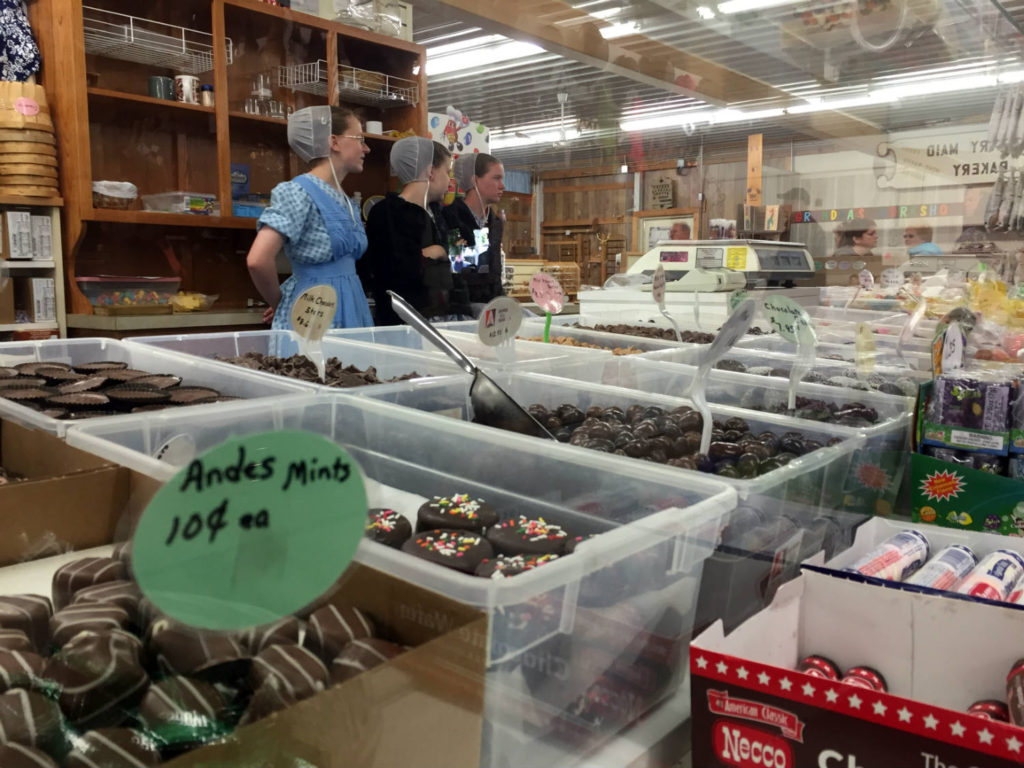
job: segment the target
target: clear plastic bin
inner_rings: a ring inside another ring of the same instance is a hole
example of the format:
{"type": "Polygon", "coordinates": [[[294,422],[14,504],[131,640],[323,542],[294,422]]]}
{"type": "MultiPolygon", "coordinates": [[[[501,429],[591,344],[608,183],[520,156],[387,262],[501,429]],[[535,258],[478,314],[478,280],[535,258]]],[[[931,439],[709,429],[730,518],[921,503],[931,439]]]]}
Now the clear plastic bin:
{"type": "MultiPolygon", "coordinates": [[[[475,325],[471,331],[465,332],[442,329],[444,335],[457,347],[477,363],[497,365],[514,364],[517,369],[544,372],[553,372],[562,360],[591,357],[599,351],[529,342],[516,341],[514,347],[502,345],[493,348],[486,345],[476,336],[475,325]]],[[[373,327],[346,329],[332,329],[325,337],[398,348],[404,348],[447,357],[413,328],[403,325],[399,326],[373,327]]]]}
{"type": "Polygon", "coordinates": [[[84,276],[75,278],[79,288],[93,307],[124,307],[158,305],[166,305],[177,292],[182,279],[175,277],[113,276],[84,276]]]}
{"type": "Polygon", "coordinates": [[[505,580],[482,579],[452,571],[365,539],[359,546],[357,561],[481,609],[490,619],[482,766],[560,766],[573,764],[686,685],[688,652],[704,563],[715,547],[736,493],[711,477],[680,477],[598,454],[398,408],[367,398],[326,395],[256,404],[232,403],[200,418],[153,413],[113,423],[82,423],[68,435],[69,443],[163,481],[190,459],[179,456],[177,466],[154,459],[153,453],[175,435],[188,435],[200,452],[229,437],[272,430],[299,429],[322,434],[342,444],[360,464],[368,479],[369,505],[394,507],[414,518],[407,493],[422,497],[464,492],[489,500],[504,517],[522,514],[561,524],[578,535],[595,534],[572,554],[533,571],[505,580]]]}
{"type": "MultiPolygon", "coordinates": [[[[906,365],[900,356],[896,354],[895,346],[876,345],[876,364],[888,367],[906,367],[907,363],[912,369],[920,371],[930,371],[932,361],[929,353],[908,348],[904,352],[906,365]]],[[[797,346],[783,338],[776,336],[754,338],[746,336],[736,344],[736,348],[773,352],[779,352],[792,355],[796,353],[797,346]]],[[[855,347],[852,341],[848,344],[818,343],[815,349],[816,356],[824,361],[836,360],[854,362],[855,358],[855,347]]]]}
{"type": "MultiPolygon", "coordinates": [[[[155,373],[168,373],[181,377],[183,386],[194,385],[212,387],[223,394],[245,398],[266,398],[315,392],[315,388],[309,384],[267,376],[239,368],[233,369],[198,359],[168,353],[146,346],[105,338],[54,340],[0,343],[0,366],[11,366],[18,363],[36,361],[54,361],[74,365],[88,362],[109,361],[125,362],[128,366],[155,373]]],[[[0,397],[0,415],[20,424],[64,436],[69,427],[78,423],[55,419],[0,397]]],[[[175,417],[193,409],[202,409],[206,412],[223,404],[175,406],[175,417]]],[[[97,421],[114,421],[130,417],[126,416],[97,417],[97,421]]]]}
{"type": "MultiPolygon", "coordinates": [[[[227,366],[233,370],[249,370],[241,366],[218,359],[236,357],[250,353],[287,357],[300,354],[299,337],[293,331],[277,330],[265,330],[227,333],[191,334],[130,338],[127,343],[158,348],[170,353],[201,357],[219,366],[227,366]]],[[[446,357],[407,350],[345,341],[325,336],[321,342],[325,360],[335,356],[346,366],[353,365],[362,369],[374,366],[380,379],[389,379],[416,373],[421,377],[453,375],[462,371],[446,357]]],[[[277,381],[291,380],[277,374],[263,371],[250,371],[256,375],[277,381]]],[[[315,382],[304,382],[307,386],[335,391],[315,382]]],[[[363,387],[356,387],[348,391],[357,391],[363,387]]],[[[394,386],[386,383],[373,386],[394,386]]]]}
{"type": "MultiPolygon", "coordinates": [[[[832,511],[856,513],[862,515],[893,514],[906,477],[909,459],[913,398],[866,391],[857,391],[821,384],[802,383],[797,389],[798,407],[804,409],[805,418],[788,418],[793,429],[812,430],[823,422],[837,423],[829,410],[820,409],[815,414],[810,403],[848,407],[856,404],[872,409],[878,416],[874,424],[849,424],[866,439],[853,456],[849,475],[845,478],[841,492],[832,497],[832,511]]],[[[558,374],[563,377],[634,389],[653,394],[676,395],[688,391],[697,372],[696,366],[650,360],[643,357],[625,357],[599,367],[592,364],[579,364],[563,368],[558,374]]],[[[714,369],[706,380],[705,397],[709,403],[733,406],[760,412],[776,413],[788,405],[788,380],[780,377],[767,377],[714,369]]]]}

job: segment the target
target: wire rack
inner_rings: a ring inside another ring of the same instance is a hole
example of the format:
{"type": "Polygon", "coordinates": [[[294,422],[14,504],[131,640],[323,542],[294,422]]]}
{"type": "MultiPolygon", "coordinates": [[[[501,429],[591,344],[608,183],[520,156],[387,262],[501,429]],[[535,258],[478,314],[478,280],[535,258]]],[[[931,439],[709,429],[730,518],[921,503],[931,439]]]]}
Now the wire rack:
{"type": "MultiPolygon", "coordinates": [[[[387,108],[419,104],[419,87],[416,81],[341,64],[338,68],[338,94],[341,101],[379,108],[387,108]]],[[[324,59],[314,62],[278,67],[278,85],[320,96],[327,96],[328,65],[324,59]]]]}
{"type": "MultiPolygon", "coordinates": [[[[213,35],[204,32],[83,5],[84,38],[86,53],[171,69],[177,72],[192,74],[207,72],[213,69],[213,35]]],[[[233,62],[233,45],[230,38],[225,38],[227,65],[233,62]]]]}

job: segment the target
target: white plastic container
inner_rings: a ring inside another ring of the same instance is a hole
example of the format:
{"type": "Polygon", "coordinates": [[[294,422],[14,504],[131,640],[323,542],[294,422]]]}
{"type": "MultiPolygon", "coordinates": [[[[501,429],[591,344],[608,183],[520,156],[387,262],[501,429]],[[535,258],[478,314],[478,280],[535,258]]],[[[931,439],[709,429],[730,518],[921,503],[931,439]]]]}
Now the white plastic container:
{"type": "Polygon", "coordinates": [[[200,418],[156,412],[108,424],[82,423],[69,433],[68,443],[164,481],[190,459],[180,455],[174,465],[152,458],[155,451],[177,435],[187,435],[200,452],[232,436],[282,429],[310,430],[341,443],[361,465],[368,482],[370,506],[390,506],[415,519],[407,493],[420,498],[462,492],[488,499],[503,517],[522,514],[559,523],[578,535],[597,534],[574,553],[528,573],[503,580],[484,579],[458,573],[370,541],[361,542],[355,559],[399,578],[480,608],[490,619],[482,765],[574,765],[585,752],[600,745],[686,684],[688,653],[704,560],[712,553],[727,515],[735,503],[735,492],[713,478],[693,476],[681,483],[675,473],[527,437],[481,428],[362,398],[327,395],[257,404],[233,403],[200,418]]]}
{"type": "MultiPolygon", "coordinates": [[[[168,373],[181,377],[183,386],[194,385],[212,387],[223,394],[245,398],[276,398],[315,391],[314,386],[307,383],[272,377],[239,368],[233,369],[199,359],[172,354],[138,344],[103,338],[57,339],[37,341],[0,343],[0,366],[12,366],[22,362],[41,361],[61,362],[73,365],[89,362],[108,361],[125,362],[128,366],[155,373],[168,373]]],[[[58,420],[0,397],[0,415],[25,426],[40,429],[62,437],[75,422],[58,420]]],[[[223,404],[213,404],[175,407],[176,416],[194,408],[207,412],[223,404]]],[[[95,419],[106,421],[123,419],[128,416],[108,416],[95,419]]]]}
{"type": "MultiPolygon", "coordinates": [[[[770,336],[756,338],[748,337],[740,340],[735,347],[754,350],[795,354],[797,346],[781,337],[770,336]]],[[[818,358],[828,361],[835,359],[850,362],[855,360],[855,347],[851,339],[849,344],[822,343],[816,344],[815,353],[818,358]]],[[[889,367],[905,367],[902,358],[896,354],[895,346],[884,345],[876,345],[876,364],[889,367]]],[[[908,364],[915,370],[926,371],[931,369],[931,356],[927,352],[908,348],[904,353],[908,364]]]]}

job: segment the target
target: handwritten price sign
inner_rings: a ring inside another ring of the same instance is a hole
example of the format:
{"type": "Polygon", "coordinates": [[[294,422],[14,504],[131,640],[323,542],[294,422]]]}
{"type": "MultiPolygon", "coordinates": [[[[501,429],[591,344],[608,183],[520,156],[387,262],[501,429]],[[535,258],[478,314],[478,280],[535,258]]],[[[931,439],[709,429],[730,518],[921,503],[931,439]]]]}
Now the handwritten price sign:
{"type": "Polygon", "coordinates": [[[133,540],[133,568],[142,591],[161,611],[186,624],[217,630],[235,630],[269,622],[299,610],[326,592],[347,568],[363,535],[367,506],[365,487],[358,466],[342,448],[318,434],[283,430],[232,439],[195,457],[158,491],[143,514],[133,540]]]}
{"type": "Polygon", "coordinates": [[[812,345],[816,339],[812,321],[804,308],[790,298],[782,296],[770,296],[765,300],[764,307],[773,328],[777,333],[787,340],[793,343],[801,343],[801,336],[805,341],[810,340],[812,345]]]}
{"type": "Polygon", "coordinates": [[[292,311],[291,320],[293,329],[301,336],[312,341],[316,341],[322,338],[327,329],[331,327],[336,313],[338,302],[336,291],[330,285],[318,285],[302,293],[295,302],[292,311]]]}
{"type": "Polygon", "coordinates": [[[659,263],[654,274],[652,284],[652,296],[660,310],[665,308],[666,279],[663,265],[659,263]]]}

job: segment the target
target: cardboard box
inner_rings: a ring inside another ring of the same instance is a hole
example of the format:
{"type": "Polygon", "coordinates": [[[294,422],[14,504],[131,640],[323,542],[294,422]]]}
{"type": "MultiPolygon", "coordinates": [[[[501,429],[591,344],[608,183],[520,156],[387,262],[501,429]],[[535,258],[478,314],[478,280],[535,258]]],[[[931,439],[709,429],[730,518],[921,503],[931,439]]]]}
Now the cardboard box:
{"type": "Polygon", "coordinates": [[[27,313],[29,321],[34,323],[51,322],[56,320],[54,282],[52,278],[27,277],[14,279],[16,287],[16,304],[27,313]]]}
{"type": "Polygon", "coordinates": [[[112,542],[123,514],[131,509],[133,490],[146,494],[143,487],[148,483],[127,470],[70,446],[50,434],[25,428],[7,420],[0,420],[0,464],[10,473],[27,478],[0,486],[0,566],[52,554],[56,551],[88,548],[112,542]]]}
{"type": "Polygon", "coordinates": [[[13,260],[33,259],[31,210],[7,209],[4,213],[4,235],[2,249],[3,258],[13,260]]]}
{"type": "Polygon", "coordinates": [[[989,768],[1024,765],[1024,729],[967,715],[968,706],[979,699],[1005,699],[1005,676],[1021,652],[1020,639],[1024,624],[1024,611],[873,586],[806,570],[801,577],[782,586],[772,604],[726,637],[718,622],[690,644],[694,766],[824,766],[830,768],[917,766],[924,768],[982,766],[989,768]],[[884,674],[890,693],[881,693],[795,672],[800,659],[812,654],[826,655],[843,670],[865,664],[884,674]],[[984,630],[984,648],[978,647],[981,626],[984,630]]]}
{"type": "Polygon", "coordinates": [[[54,258],[52,250],[52,221],[50,215],[33,215],[31,217],[31,227],[33,259],[40,260],[50,260],[54,258]]]}

